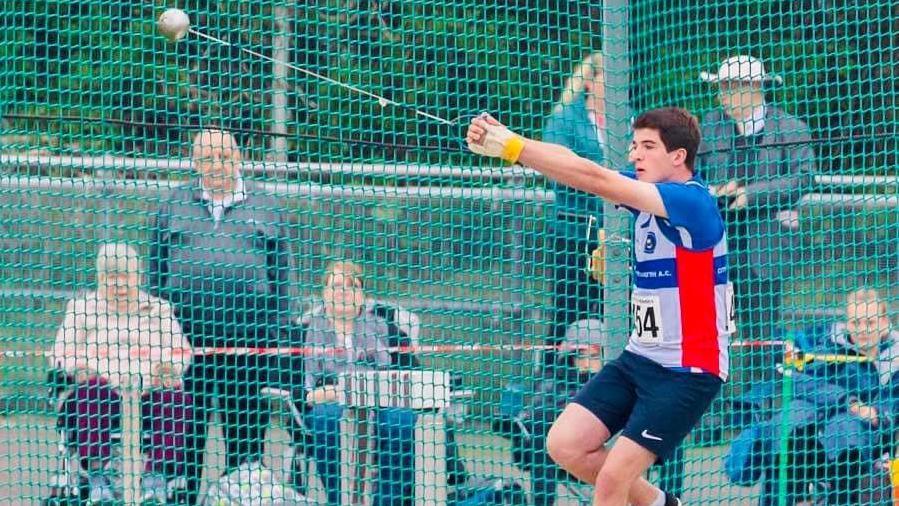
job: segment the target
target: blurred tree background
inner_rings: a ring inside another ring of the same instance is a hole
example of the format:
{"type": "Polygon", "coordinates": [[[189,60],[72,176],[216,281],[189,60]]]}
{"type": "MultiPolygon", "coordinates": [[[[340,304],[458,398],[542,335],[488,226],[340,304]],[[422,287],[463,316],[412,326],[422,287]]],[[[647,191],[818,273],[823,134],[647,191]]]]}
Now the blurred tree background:
{"type": "MultiPolygon", "coordinates": [[[[272,126],[272,65],[233,48],[193,36],[173,45],[155,33],[155,20],[164,9],[124,0],[30,0],[4,12],[1,51],[5,64],[1,86],[5,150],[118,154],[136,156],[185,156],[191,129],[207,124],[242,130],[241,139],[251,157],[264,160],[272,126]]],[[[267,0],[252,2],[188,0],[178,5],[192,16],[193,28],[270,56],[277,33],[287,36],[291,63],[447,119],[490,110],[526,134],[537,134],[571,68],[586,54],[601,47],[602,7],[599,2],[552,0],[453,1],[355,0],[267,0]]],[[[896,164],[897,81],[893,76],[899,44],[899,5],[892,1],[822,0],[736,0],[725,2],[637,0],[630,2],[633,109],[680,104],[699,113],[713,105],[714,90],[698,81],[699,70],[712,70],[727,55],[749,53],[763,58],[768,68],[784,76],[785,84],[771,89],[772,99],[808,122],[817,138],[853,138],[817,145],[824,171],[847,173],[892,173],[896,164]]],[[[288,155],[295,161],[399,161],[441,163],[472,163],[458,151],[462,128],[446,126],[395,106],[381,107],[376,101],[299,72],[288,72],[288,155]]]]}

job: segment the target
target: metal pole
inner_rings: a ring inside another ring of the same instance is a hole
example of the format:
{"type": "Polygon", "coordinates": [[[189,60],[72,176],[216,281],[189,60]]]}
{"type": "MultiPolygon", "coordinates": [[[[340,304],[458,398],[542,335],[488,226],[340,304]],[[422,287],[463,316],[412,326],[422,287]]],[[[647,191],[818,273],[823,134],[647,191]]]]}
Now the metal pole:
{"type": "MultiPolygon", "coordinates": [[[[629,92],[630,82],[628,0],[606,0],[603,4],[602,48],[604,55],[604,66],[607,128],[608,166],[619,171],[627,166],[627,156],[630,140],[631,113],[629,92]]],[[[629,333],[629,319],[630,259],[629,242],[614,239],[630,236],[630,220],[628,214],[617,209],[607,202],[604,206],[604,227],[606,231],[607,262],[604,304],[605,324],[611,335],[622,340],[622,347],[629,333]]]]}
{"type": "Polygon", "coordinates": [[[121,424],[123,467],[122,473],[123,483],[123,500],[125,505],[140,505],[142,468],[143,456],[141,450],[141,411],[140,404],[141,400],[142,382],[139,374],[135,377],[127,378],[121,389],[121,412],[122,420],[121,424]]]}
{"type": "Polygon", "coordinates": [[[785,357],[783,368],[782,399],[781,411],[782,415],[779,431],[777,482],[777,506],[788,506],[788,491],[789,469],[788,465],[789,451],[789,442],[791,422],[791,408],[793,393],[793,381],[794,367],[791,360],[785,360],[791,358],[794,349],[792,340],[788,340],[785,349],[785,357]]]}
{"type": "Polygon", "coordinates": [[[287,139],[283,134],[287,134],[287,124],[289,117],[288,110],[287,83],[288,67],[285,63],[289,58],[291,27],[289,16],[289,8],[284,5],[280,5],[273,8],[274,25],[274,35],[272,39],[272,108],[271,115],[272,123],[271,130],[275,135],[270,136],[270,149],[268,155],[268,160],[279,164],[287,163],[288,159],[287,154],[288,150],[287,139]]]}

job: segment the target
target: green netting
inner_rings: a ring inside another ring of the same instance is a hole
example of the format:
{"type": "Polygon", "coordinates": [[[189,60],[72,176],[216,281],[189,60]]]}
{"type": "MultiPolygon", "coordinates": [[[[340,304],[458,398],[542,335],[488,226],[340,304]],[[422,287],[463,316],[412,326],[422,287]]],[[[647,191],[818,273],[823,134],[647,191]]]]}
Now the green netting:
{"type": "Polygon", "coordinates": [[[185,2],[194,32],[174,44],[158,34],[156,20],[168,5],[113,0],[3,2],[0,163],[0,501],[10,504],[191,503],[201,496],[205,504],[591,504],[593,488],[560,471],[546,452],[546,434],[553,420],[593,370],[620,355],[630,332],[631,218],[615,207],[546,180],[527,168],[498,165],[468,152],[462,143],[468,120],[486,110],[523,135],[563,144],[579,155],[626,170],[631,118],[650,107],[686,106],[700,119],[704,137],[696,167],[719,198],[729,237],[729,278],[735,283],[738,332],[731,337],[729,381],[706,414],[665,465],[650,468],[649,481],[693,504],[892,504],[899,387],[899,334],[892,330],[897,292],[897,89],[893,71],[899,46],[896,2],[725,0],[707,2],[514,0],[509,2],[364,0],[185,2]],[[715,79],[743,68],[742,85],[715,79]],[[242,192],[234,179],[213,176],[234,169],[241,173],[242,192]]]}

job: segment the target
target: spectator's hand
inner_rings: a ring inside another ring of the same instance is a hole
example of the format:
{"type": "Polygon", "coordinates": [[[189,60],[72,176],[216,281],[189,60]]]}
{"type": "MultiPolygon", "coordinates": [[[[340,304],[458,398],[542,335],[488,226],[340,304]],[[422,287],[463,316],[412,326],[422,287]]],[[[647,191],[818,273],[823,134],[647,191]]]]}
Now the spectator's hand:
{"type": "Polygon", "coordinates": [[[878,414],[876,409],[872,406],[868,406],[860,402],[853,402],[849,408],[850,413],[870,422],[874,426],[878,426],[878,414]]]}
{"type": "Polygon", "coordinates": [[[598,282],[603,283],[605,278],[606,264],[606,253],[604,244],[599,244],[591,253],[589,264],[589,271],[592,278],[598,282]]]}
{"type": "Polygon", "coordinates": [[[740,191],[742,187],[738,181],[733,180],[723,185],[716,186],[710,185],[709,189],[712,194],[717,197],[736,197],[738,192],[740,191]]]}
{"type": "Polygon", "coordinates": [[[466,139],[469,149],[473,152],[485,156],[503,159],[511,163],[516,162],[524,146],[522,138],[511,131],[488,114],[483,114],[473,119],[468,129],[466,139]]]}
{"type": "Polygon", "coordinates": [[[748,202],[746,194],[744,187],[739,187],[734,195],[734,199],[729,208],[733,210],[743,209],[747,206],[748,202]]]}
{"type": "Polygon", "coordinates": [[[337,402],[338,398],[338,393],[336,385],[326,385],[315,389],[307,393],[306,400],[307,404],[321,404],[337,402]]]}
{"type": "Polygon", "coordinates": [[[182,384],[181,378],[176,373],[172,364],[164,363],[157,363],[154,368],[151,375],[151,384],[153,387],[171,389],[176,388],[180,388],[182,384]]]}

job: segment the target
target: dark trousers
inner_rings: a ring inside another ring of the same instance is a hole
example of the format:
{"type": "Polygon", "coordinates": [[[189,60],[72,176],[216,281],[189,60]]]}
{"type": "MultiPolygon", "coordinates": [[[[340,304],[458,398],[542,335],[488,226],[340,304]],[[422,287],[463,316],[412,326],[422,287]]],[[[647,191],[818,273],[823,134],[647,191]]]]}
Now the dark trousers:
{"type": "Polygon", "coordinates": [[[656,485],[662,490],[679,497],[683,495],[685,471],[685,456],[684,447],[683,443],[677,447],[669,458],[664,462],[657,465],[656,485]]]}
{"type": "Polygon", "coordinates": [[[266,385],[266,357],[209,355],[195,357],[194,362],[185,374],[185,387],[193,396],[195,405],[192,429],[187,440],[187,470],[188,492],[187,503],[192,504],[197,501],[203,470],[209,418],[213,411],[213,400],[217,401],[225,439],[227,472],[232,470],[245,462],[261,459],[270,413],[268,403],[260,396],[259,390],[266,385]]]}
{"type": "Polygon", "coordinates": [[[586,269],[589,254],[596,248],[598,243],[594,240],[576,239],[557,237],[554,241],[554,254],[551,258],[553,265],[553,322],[546,343],[554,346],[563,340],[567,327],[573,322],[588,318],[602,318],[602,285],[590,276],[586,269]]]}
{"type": "MultiPolygon", "coordinates": [[[[89,470],[94,462],[107,462],[113,455],[113,433],[121,431],[121,394],[102,378],[92,378],[88,382],[77,385],[71,395],[63,402],[60,414],[60,424],[74,440],[82,466],[89,470]]],[[[142,451],[146,458],[143,471],[159,473],[168,476],[180,476],[184,470],[184,442],[187,434],[186,421],[192,418],[192,401],[189,395],[178,389],[153,389],[144,393],[141,398],[142,451]]]]}
{"type": "MultiPolygon", "coordinates": [[[[777,340],[782,338],[781,325],[781,312],[782,284],[780,279],[762,277],[748,265],[743,264],[731,269],[734,286],[737,332],[732,339],[747,341],[777,340]]],[[[740,398],[755,383],[772,377],[778,361],[782,359],[782,348],[778,346],[765,346],[763,347],[734,347],[731,352],[730,376],[725,398],[737,396],[737,405],[741,405],[740,398]]],[[[733,423],[742,423],[741,418],[733,423]]]]}
{"type": "Polygon", "coordinates": [[[756,270],[747,265],[738,265],[730,270],[732,281],[734,285],[736,317],[738,330],[735,338],[742,340],[767,340],[780,338],[782,286],[781,280],[776,277],[770,278],[760,276],[756,270]]]}

